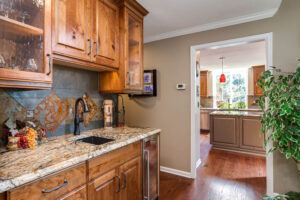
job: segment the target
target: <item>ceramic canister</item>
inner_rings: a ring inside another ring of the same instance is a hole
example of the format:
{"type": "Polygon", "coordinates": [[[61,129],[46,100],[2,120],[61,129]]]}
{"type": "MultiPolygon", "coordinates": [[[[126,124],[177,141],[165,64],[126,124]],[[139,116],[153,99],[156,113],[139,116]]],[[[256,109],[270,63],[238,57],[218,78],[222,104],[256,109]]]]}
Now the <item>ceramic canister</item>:
{"type": "Polygon", "coordinates": [[[104,128],[107,129],[112,128],[113,120],[113,101],[111,100],[104,100],[103,106],[104,110],[104,128]]]}

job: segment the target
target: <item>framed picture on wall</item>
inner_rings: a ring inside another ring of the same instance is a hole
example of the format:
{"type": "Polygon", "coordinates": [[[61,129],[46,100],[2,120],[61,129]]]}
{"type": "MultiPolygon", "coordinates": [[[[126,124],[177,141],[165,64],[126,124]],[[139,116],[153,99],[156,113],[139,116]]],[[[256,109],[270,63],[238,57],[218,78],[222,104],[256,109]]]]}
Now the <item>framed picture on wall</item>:
{"type": "Polygon", "coordinates": [[[152,69],[154,70],[144,70],[144,89],[142,94],[138,94],[128,95],[131,97],[138,97],[157,96],[157,73],[156,69],[152,69]]]}
{"type": "Polygon", "coordinates": [[[155,69],[153,70],[144,70],[144,89],[143,96],[157,96],[157,90],[156,75],[156,71],[155,69]]]}

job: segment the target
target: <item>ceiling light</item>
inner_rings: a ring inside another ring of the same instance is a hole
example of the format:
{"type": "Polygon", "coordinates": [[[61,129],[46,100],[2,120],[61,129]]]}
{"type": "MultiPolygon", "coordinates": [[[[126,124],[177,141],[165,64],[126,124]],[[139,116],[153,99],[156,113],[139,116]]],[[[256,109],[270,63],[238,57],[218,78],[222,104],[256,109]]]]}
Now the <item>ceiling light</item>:
{"type": "Polygon", "coordinates": [[[223,60],[226,58],[224,57],[219,57],[221,58],[218,58],[222,60],[222,73],[220,77],[220,83],[225,83],[226,82],[226,78],[223,72],[223,60]]]}

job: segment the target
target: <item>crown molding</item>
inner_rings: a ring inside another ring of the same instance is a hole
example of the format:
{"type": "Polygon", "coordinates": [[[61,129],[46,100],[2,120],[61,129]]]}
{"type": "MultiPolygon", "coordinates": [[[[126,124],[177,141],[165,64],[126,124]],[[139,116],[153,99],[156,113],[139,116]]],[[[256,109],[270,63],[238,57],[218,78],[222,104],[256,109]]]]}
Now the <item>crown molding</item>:
{"type": "Polygon", "coordinates": [[[259,12],[234,18],[231,18],[211,23],[209,23],[202,25],[190,27],[160,34],[146,37],[144,39],[144,43],[147,43],[159,40],[175,37],[193,33],[195,33],[225,27],[238,24],[259,20],[268,18],[273,17],[278,10],[280,8],[276,8],[268,10],[261,12],[259,12]]]}

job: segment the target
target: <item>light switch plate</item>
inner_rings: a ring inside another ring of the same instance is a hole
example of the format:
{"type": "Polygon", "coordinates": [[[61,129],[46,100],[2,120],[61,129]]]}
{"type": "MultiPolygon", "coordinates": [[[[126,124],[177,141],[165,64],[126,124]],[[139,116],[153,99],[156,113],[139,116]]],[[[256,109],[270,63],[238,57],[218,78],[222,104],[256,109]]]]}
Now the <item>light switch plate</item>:
{"type": "Polygon", "coordinates": [[[178,84],[176,84],[176,89],[179,90],[185,90],[186,88],[186,84],[182,83],[178,84]]]}

